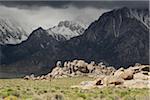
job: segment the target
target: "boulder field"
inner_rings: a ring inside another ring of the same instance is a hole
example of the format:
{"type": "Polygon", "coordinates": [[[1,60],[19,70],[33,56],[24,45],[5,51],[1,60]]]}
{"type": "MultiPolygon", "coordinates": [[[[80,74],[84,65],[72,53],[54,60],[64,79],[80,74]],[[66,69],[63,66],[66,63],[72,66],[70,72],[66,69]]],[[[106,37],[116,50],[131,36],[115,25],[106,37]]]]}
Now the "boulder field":
{"type": "Polygon", "coordinates": [[[113,74],[116,70],[115,68],[110,66],[108,67],[101,62],[102,63],[97,64],[93,61],[90,62],[92,63],[88,63],[83,60],[75,60],[71,61],[67,61],[62,64],[61,61],[58,61],[55,66],[53,70],[51,72],[44,76],[45,75],[35,77],[33,74],[29,76],[28,75],[23,78],[26,79],[34,79],[32,80],[44,79],[57,78],[72,77],[83,76],[94,77],[96,78],[100,76],[101,75],[108,75],[113,74]]]}
{"type": "Polygon", "coordinates": [[[59,60],[56,64],[56,66],[51,72],[46,75],[39,76],[35,77],[33,74],[29,76],[28,75],[23,78],[26,80],[50,80],[54,78],[59,78],[72,77],[85,76],[92,77],[96,80],[92,81],[85,81],[80,83],[79,85],[71,86],[71,88],[77,88],[88,89],[96,87],[100,88],[105,87],[116,87],[135,88],[148,88],[150,85],[150,65],[146,65],[136,64],[135,65],[125,69],[125,68],[122,67],[118,69],[115,69],[115,68],[111,66],[107,66],[102,63],[97,64],[93,61],[90,62],[92,63],[88,63],[83,60],[75,60],[71,61],[67,61],[62,64],[59,60]]]}
{"type": "Polygon", "coordinates": [[[86,81],[82,82],[78,85],[74,86],[72,86],[72,88],[76,88],[89,89],[97,87],[99,88],[108,87],[112,87],[129,88],[149,88],[150,86],[150,73],[149,68],[150,70],[150,65],[135,65],[134,67],[130,67],[126,69],[122,68],[119,69],[114,72],[113,74],[109,75],[100,75],[96,80],[92,81],[86,81]]]}

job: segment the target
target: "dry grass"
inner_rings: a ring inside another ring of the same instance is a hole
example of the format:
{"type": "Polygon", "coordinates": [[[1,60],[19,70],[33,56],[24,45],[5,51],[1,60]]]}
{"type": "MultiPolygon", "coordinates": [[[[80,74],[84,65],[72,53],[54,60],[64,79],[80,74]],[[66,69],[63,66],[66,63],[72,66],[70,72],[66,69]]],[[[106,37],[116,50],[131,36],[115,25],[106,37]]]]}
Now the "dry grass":
{"type": "MultiPolygon", "coordinates": [[[[3,99],[10,100],[10,98],[16,98],[20,100],[147,100],[149,99],[148,92],[149,92],[148,89],[135,89],[117,88],[108,88],[98,89],[84,90],[75,88],[75,89],[70,88],[70,86],[79,84],[80,82],[89,80],[93,80],[92,78],[84,77],[78,77],[76,78],[71,78],[55,79],[51,81],[45,80],[35,80],[37,81],[18,79],[0,79],[0,98],[3,99]]],[[[14,100],[16,99],[11,99],[14,100]]]]}

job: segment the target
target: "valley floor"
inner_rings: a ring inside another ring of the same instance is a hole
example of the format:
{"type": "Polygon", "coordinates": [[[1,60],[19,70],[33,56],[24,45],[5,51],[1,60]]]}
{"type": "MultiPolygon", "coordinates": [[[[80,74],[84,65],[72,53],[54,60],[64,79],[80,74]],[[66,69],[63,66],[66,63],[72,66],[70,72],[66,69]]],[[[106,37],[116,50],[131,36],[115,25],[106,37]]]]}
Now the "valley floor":
{"type": "Polygon", "coordinates": [[[114,88],[110,87],[99,89],[97,88],[88,90],[84,90],[76,88],[69,88],[73,85],[78,85],[80,82],[85,81],[94,80],[94,79],[87,77],[77,77],[75,78],[70,78],[54,79],[50,81],[48,80],[33,80],[13,79],[0,79],[0,100],[9,100],[11,99],[9,98],[14,98],[10,100],[147,100],[148,100],[150,96],[148,95],[150,91],[148,90],[150,89],[136,89],[118,88],[114,88]]]}

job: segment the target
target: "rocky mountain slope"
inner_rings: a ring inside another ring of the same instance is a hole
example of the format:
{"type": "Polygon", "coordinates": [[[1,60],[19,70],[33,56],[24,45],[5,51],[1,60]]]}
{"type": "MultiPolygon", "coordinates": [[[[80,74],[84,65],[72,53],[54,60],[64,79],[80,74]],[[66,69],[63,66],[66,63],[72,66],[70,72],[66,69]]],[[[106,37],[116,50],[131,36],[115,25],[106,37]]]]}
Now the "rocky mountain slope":
{"type": "Polygon", "coordinates": [[[16,44],[20,43],[24,40],[26,40],[28,36],[27,32],[21,25],[21,24],[12,19],[6,18],[4,18],[0,17],[0,44],[4,45],[7,44],[16,44]]]}
{"type": "Polygon", "coordinates": [[[32,55],[38,53],[38,51],[40,56],[40,52],[44,51],[48,49],[54,50],[55,49],[55,45],[56,45],[58,41],[50,35],[49,34],[48,32],[40,27],[40,28],[37,29],[32,32],[26,41],[22,42],[21,44],[13,45],[8,45],[2,46],[1,52],[2,50],[3,54],[8,54],[4,57],[7,59],[3,59],[2,58],[1,63],[12,63],[17,61],[18,60],[27,59],[25,58],[32,57],[32,55]]]}
{"type": "Polygon", "coordinates": [[[75,58],[82,58],[88,60],[92,60],[99,61],[100,59],[105,61],[106,62],[111,65],[119,66],[124,65],[124,66],[133,65],[133,64],[138,62],[139,63],[148,64],[149,46],[149,23],[147,19],[148,14],[148,9],[141,9],[137,12],[141,19],[137,18],[137,15],[135,18],[135,14],[131,10],[135,11],[134,9],[122,8],[120,9],[116,9],[109,12],[103,14],[99,19],[92,23],[84,33],[84,34],[78,37],[73,38],[70,40],[61,44],[63,45],[64,53],[66,53],[66,51],[70,53],[70,58],[74,59],[75,58]],[[145,22],[142,21],[144,20],[145,22]]]}
{"type": "MultiPolygon", "coordinates": [[[[119,8],[121,9],[116,9],[109,12],[103,14],[99,19],[94,22],[87,28],[83,34],[72,38],[68,35],[64,35],[62,41],[59,41],[59,38],[55,38],[55,35],[52,35],[49,33],[54,32],[55,34],[55,29],[60,29],[60,34],[67,31],[62,31],[62,27],[64,27],[66,23],[62,22],[63,24],[58,25],[56,28],[52,28],[48,31],[40,28],[32,32],[28,39],[22,43],[17,45],[9,45],[1,46],[1,66],[8,66],[12,67],[12,66],[20,68],[28,67],[30,71],[37,69],[38,67],[40,72],[42,67],[43,68],[47,67],[48,69],[52,68],[57,60],[61,60],[61,61],[77,59],[83,59],[88,62],[92,60],[99,62],[103,62],[106,64],[112,65],[116,67],[125,66],[127,67],[136,63],[148,64],[149,54],[149,26],[148,13],[149,15],[148,9],[139,9],[119,8]],[[28,66],[36,66],[32,69],[28,66]]],[[[79,30],[75,30],[76,33],[79,30]]]]}
{"type": "MultiPolygon", "coordinates": [[[[15,70],[15,74],[20,74],[21,71],[21,74],[28,73],[38,73],[36,74],[47,72],[48,70],[46,69],[45,71],[45,67],[49,66],[49,61],[52,62],[53,60],[50,55],[54,54],[56,49],[55,46],[58,45],[58,41],[50,35],[47,31],[40,27],[32,32],[26,41],[24,41],[20,44],[14,45],[1,45],[1,55],[0,55],[1,60],[0,73],[6,73],[9,71],[7,70],[9,67],[10,72],[13,73],[14,73],[15,70]],[[50,49],[50,53],[49,51],[50,49]]],[[[13,76],[12,74],[11,76],[13,76]]]]}

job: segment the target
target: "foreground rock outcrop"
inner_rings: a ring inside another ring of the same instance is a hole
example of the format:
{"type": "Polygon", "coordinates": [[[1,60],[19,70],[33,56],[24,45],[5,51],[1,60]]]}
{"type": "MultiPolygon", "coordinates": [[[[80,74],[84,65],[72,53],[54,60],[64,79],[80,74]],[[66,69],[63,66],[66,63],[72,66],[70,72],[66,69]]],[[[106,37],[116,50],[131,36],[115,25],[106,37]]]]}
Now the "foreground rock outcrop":
{"type": "Polygon", "coordinates": [[[86,76],[90,77],[94,77],[96,78],[100,76],[101,75],[109,75],[114,73],[116,69],[113,67],[107,67],[102,63],[97,64],[93,61],[90,63],[88,63],[83,60],[75,60],[71,61],[67,61],[62,64],[61,61],[59,61],[56,63],[56,67],[52,70],[52,72],[47,74],[47,75],[44,76],[44,75],[36,77],[32,77],[35,75],[27,76],[25,76],[24,79],[29,80],[29,79],[36,80],[48,79],[55,78],[73,77],[82,76],[86,75],[86,76]]]}
{"type": "Polygon", "coordinates": [[[126,69],[122,68],[119,69],[115,71],[112,75],[108,75],[104,76],[104,75],[99,76],[99,78],[93,81],[91,81],[81,82],[80,85],[72,86],[72,88],[79,88],[86,89],[90,89],[95,87],[102,88],[107,86],[108,87],[115,87],[132,88],[149,88],[150,86],[150,65],[135,65],[134,67],[130,67],[126,69]]]}
{"type": "Polygon", "coordinates": [[[95,78],[95,80],[93,81],[89,81],[81,82],[80,85],[72,86],[72,88],[77,88],[88,89],[96,87],[100,88],[105,87],[112,87],[110,86],[116,87],[135,88],[148,88],[150,85],[150,65],[146,65],[134,64],[136,65],[132,67],[132,66],[126,69],[125,69],[122,67],[117,70],[113,67],[108,67],[104,65],[101,63],[97,64],[93,61],[90,63],[88,63],[83,60],[75,60],[71,61],[67,61],[62,64],[60,60],[56,63],[56,67],[52,70],[52,72],[45,75],[35,77],[33,74],[29,76],[25,76],[24,79],[27,80],[50,80],[53,78],[60,78],[71,77],[86,76],[95,78]]]}
{"type": "Polygon", "coordinates": [[[96,77],[100,75],[109,75],[115,71],[116,70],[112,67],[107,67],[101,63],[97,64],[93,61],[90,63],[88,63],[83,60],[73,60],[72,62],[70,61],[63,62],[65,63],[61,65],[57,63],[61,63],[59,62],[57,62],[56,66],[57,65],[52,71],[50,74],[52,77],[56,78],[69,77],[67,76],[71,77],[84,75],[88,75],[90,77],[96,77]]]}

